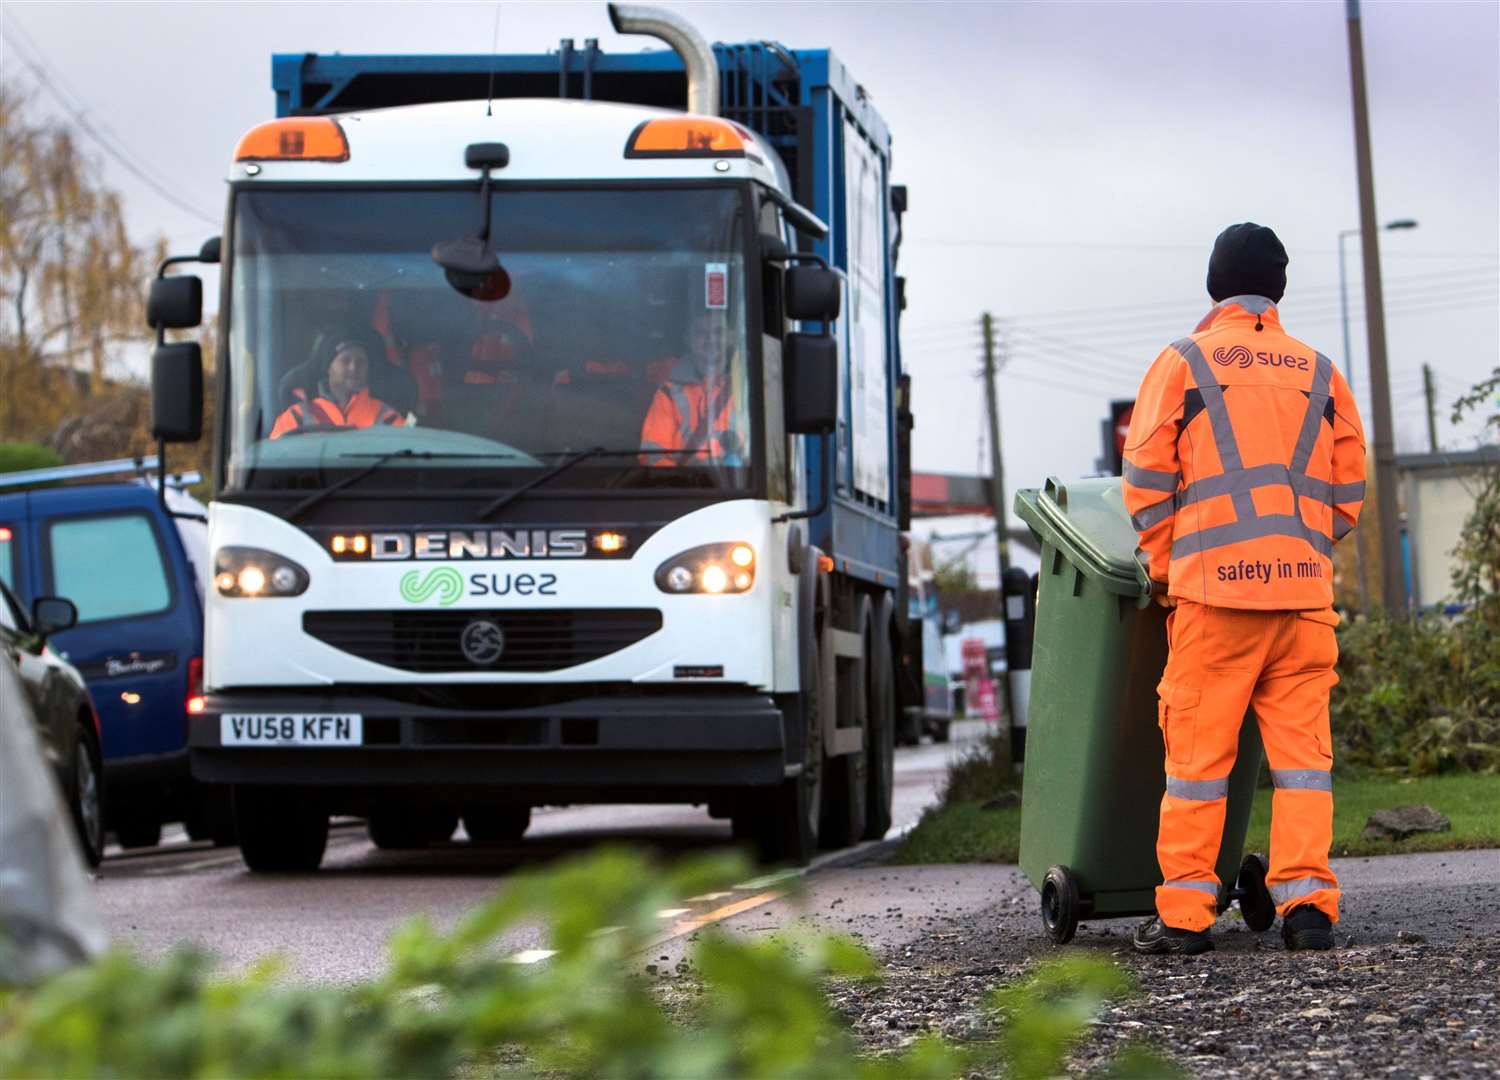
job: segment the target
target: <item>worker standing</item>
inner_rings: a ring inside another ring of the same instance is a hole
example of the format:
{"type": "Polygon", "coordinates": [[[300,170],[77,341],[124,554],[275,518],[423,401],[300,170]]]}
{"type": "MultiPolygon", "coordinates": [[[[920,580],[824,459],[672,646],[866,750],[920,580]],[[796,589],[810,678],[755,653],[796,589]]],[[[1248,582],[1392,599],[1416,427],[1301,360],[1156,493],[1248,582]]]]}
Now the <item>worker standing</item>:
{"type": "Polygon", "coordinates": [[[1338,914],[1340,887],[1328,864],[1333,810],[1329,700],[1337,654],[1331,580],[1333,545],[1355,527],[1365,491],[1365,450],[1362,426],[1349,386],[1327,358],[1283,331],[1276,306],[1285,291],[1288,257],[1272,229],[1247,222],[1229,227],[1217,238],[1209,263],[1206,288],[1216,303],[1192,334],[1166,348],[1151,366],[1140,388],[1124,452],[1124,496],[1158,600],[1168,607],[1169,658],[1158,691],[1166,776],[1156,849],[1164,882],[1156,890],[1156,915],[1137,928],[1133,943],[1140,952],[1196,953],[1209,949],[1221,885],[1214,870],[1224,826],[1229,779],[1247,709],[1258,721],[1274,784],[1268,882],[1288,949],[1328,949],[1338,914]]]}

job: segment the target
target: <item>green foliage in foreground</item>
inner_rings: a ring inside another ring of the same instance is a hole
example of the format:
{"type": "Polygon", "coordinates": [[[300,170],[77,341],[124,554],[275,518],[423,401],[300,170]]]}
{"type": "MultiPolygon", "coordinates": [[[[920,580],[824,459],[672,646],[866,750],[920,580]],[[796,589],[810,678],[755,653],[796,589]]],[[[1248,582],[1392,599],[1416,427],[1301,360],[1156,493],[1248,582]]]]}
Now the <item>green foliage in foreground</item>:
{"type": "MultiPolygon", "coordinates": [[[[838,937],[755,938],[705,933],[691,959],[703,988],[687,1025],[673,1022],[637,970],[641,953],[660,929],[658,911],[686,897],[739,880],[749,869],[737,858],[714,858],[663,870],[637,854],[614,850],[520,876],[446,935],[418,919],[394,935],[387,972],[374,981],[347,987],[297,986],[269,962],[245,976],[216,975],[204,954],[181,950],[160,962],[144,962],[119,951],[32,989],[0,991],[0,1077],[426,1077],[508,1075],[631,1077],[787,1077],[948,1078],[978,1068],[1023,1078],[1056,1075],[1104,1003],[1129,991],[1128,975],[1104,961],[1076,957],[1041,969],[1023,985],[997,993],[990,1004],[1005,1017],[999,1042],[957,1047],[930,1036],[889,1057],[861,1056],[845,1022],[829,1005],[821,984],[828,977],[876,979],[879,971],[871,957],[851,941],[838,937]],[[495,946],[501,932],[522,925],[544,924],[554,957],[538,966],[507,963],[495,946]]],[[[1164,1075],[1165,1063],[1138,1049],[1120,1057],[1115,1075],[1164,1075]]]]}
{"type": "MultiPolygon", "coordinates": [[[[1334,782],[1335,820],[1332,853],[1356,856],[1432,851],[1500,848],[1500,820],[1494,808],[1500,804],[1500,776],[1489,774],[1455,774],[1411,779],[1373,774],[1337,775],[1334,782]],[[1401,841],[1363,839],[1361,835],[1369,815],[1378,810],[1411,803],[1427,803],[1451,819],[1450,832],[1418,834],[1401,841]]],[[[1010,806],[986,809],[986,804],[973,800],[947,803],[930,809],[906,840],[897,861],[913,864],[969,863],[1015,863],[1018,859],[1021,809],[1010,806]]],[[[1272,790],[1263,787],[1256,792],[1245,850],[1268,851],[1272,790]]],[[[1154,843],[1154,837],[1145,837],[1142,843],[1154,843]]]]}

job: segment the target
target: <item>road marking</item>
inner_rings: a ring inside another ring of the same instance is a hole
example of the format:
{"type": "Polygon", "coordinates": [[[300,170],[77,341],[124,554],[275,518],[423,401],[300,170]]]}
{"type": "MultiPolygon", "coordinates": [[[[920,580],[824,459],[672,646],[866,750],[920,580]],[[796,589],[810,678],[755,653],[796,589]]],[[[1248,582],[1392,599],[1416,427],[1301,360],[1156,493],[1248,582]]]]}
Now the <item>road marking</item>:
{"type": "Polygon", "coordinates": [[[720,907],[699,916],[681,920],[666,931],[651,940],[650,945],[654,946],[693,932],[707,925],[728,919],[781,898],[783,894],[779,891],[769,890],[720,907]]]}
{"type": "Polygon", "coordinates": [[[524,965],[535,964],[556,954],[556,950],[542,949],[530,949],[520,951],[506,958],[505,962],[524,965]]]}

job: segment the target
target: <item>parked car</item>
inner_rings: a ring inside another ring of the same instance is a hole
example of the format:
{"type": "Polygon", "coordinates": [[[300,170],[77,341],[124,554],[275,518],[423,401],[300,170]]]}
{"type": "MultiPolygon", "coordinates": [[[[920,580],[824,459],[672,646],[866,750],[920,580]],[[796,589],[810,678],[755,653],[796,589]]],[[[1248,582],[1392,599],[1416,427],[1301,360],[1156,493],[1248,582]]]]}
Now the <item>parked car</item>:
{"type": "Polygon", "coordinates": [[[56,771],[75,825],[83,853],[90,866],[97,866],[102,858],[105,834],[102,791],[103,775],[98,719],[82,674],[48,647],[49,636],[73,626],[78,614],[71,601],[53,596],[36,597],[28,614],[12,591],[0,583],[0,650],[16,669],[40,733],[43,750],[56,771]]]}
{"type": "Polygon", "coordinates": [[[0,475],[0,578],[24,604],[42,596],[65,595],[76,605],[77,625],[53,631],[51,647],[85,676],[97,713],[109,799],[104,807],[106,824],[124,848],[155,845],[164,822],[185,821],[191,834],[228,840],[227,792],[199,787],[190,777],[186,748],[187,717],[202,701],[203,585],[209,578],[205,507],[169,484],[165,507],[147,473],[153,462],[148,458],[0,475]],[[121,472],[137,474],[126,481],[102,481],[121,472]]]}

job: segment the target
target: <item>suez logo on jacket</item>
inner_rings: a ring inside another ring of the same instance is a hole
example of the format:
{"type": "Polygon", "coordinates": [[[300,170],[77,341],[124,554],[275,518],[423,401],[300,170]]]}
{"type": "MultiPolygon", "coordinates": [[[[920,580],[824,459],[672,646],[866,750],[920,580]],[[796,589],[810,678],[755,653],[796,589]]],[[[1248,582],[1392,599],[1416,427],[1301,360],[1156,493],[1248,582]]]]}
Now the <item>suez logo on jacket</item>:
{"type": "Polygon", "coordinates": [[[1253,352],[1242,344],[1231,347],[1220,347],[1213,350],[1212,357],[1215,363],[1225,367],[1236,366],[1240,368],[1248,368],[1255,364],[1272,367],[1283,367],[1305,371],[1310,370],[1310,359],[1293,355],[1264,351],[1253,352]]]}

